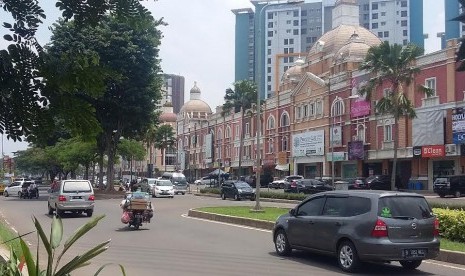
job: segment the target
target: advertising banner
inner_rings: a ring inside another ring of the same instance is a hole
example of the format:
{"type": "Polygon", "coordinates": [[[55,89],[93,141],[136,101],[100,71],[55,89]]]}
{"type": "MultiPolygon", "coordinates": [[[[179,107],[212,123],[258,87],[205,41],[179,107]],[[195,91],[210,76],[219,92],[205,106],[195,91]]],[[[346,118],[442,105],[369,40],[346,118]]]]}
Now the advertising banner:
{"type": "MultiPolygon", "coordinates": [[[[210,160],[214,157],[212,155],[213,141],[213,134],[210,133],[210,134],[205,135],[205,158],[210,160]]],[[[210,162],[211,164],[211,161],[210,162]]]]}
{"type": "Polygon", "coordinates": [[[317,131],[310,131],[303,133],[293,135],[292,140],[292,154],[294,157],[315,156],[322,156],[324,153],[324,130],[319,130],[317,131]]]}
{"type": "Polygon", "coordinates": [[[363,100],[356,100],[351,103],[350,112],[350,117],[353,118],[359,117],[362,116],[366,116],[370,114],[371,109],[371,105],[369,101],[363,100]]]}
{"type": "Polygon", "coordinates": [[[460,108],[454,108],[452,111],[452,123],[453,143],[456,144],[465,144],[465,111],[463,107],[458,107],[460,108]]]}
{"type": "Polygon", "coordinates": [[[287,152],[285,151],[280,151],[282,152],[278,152],[278,163],[279,165],[283,165],[287,163],[287,152]]]}
{"type": "Polygon", "coordinates": [[[363,141],[353,141],[348,143],[348,160],[363,160],[364,158],[364,148],[363,141]]]}
{"type": "Polygon", "coordinates": [[[345,153],[343,152],[333,152],[335,153],[328,152],[330,153],[326,153],[326,158],[327,162],[332,162],[334,160],[335,162],[340,161],[345,161],[345,153]]]}
{"type": "Polygon", "coordinates": [[[329,129],[331,129],[330,134],[330,142],[331,142],[333,147],[341,147],[342,145],[342,130],[341,126],[334,126],[329,129]]]}

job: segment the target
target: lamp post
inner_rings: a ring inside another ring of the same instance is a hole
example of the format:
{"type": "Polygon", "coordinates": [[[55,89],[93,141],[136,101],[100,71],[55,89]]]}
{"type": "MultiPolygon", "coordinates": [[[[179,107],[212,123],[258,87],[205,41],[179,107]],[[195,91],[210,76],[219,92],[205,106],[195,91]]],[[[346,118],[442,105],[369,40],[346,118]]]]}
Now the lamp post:
{"type": "MultiPolygon", "coordinates": [[[[263,13],[268,7],[283,4],[281,3],[268,3],[260,9],[258,21],[258,44],[257,51],[258,55],[257,64],[258,62],[257,71],[257,80],[256,78],[257,86],[257,93],[256,106],[257,110],[256,123],[256,203],[254,208],[255,212],[261,210],[260,201],[260,190],[261,150],[260,146],[261,126],[261,108],[260,104],[261,100],[260,98],[261,76],[262,69],[261,58],[263,54],[261,50],[263,42],[262,39],[262,19],[263,13]]],[[[299,4],[304,2],[304,0],[287,0],[287,4],[299,4]]]]}
{"type": "MultiPolygon", "coordinates": [[[[336,124],[335,104],[340,101],[344,101],[344,99],[337,96],[336,95],[336,99],[331,106],[331,110],[332,122],[330,130],[330,136],[331,156],[331,174],[332,186],[335,187],[335,176],[334,169],[335,171],[334,150],[334,128],[336,124]]],[[[356,95],[352,95],[345,99],[356,99],[360,96],[356,95]]],[[[338,114],[339,116],[344,114],[338,114]]]]}

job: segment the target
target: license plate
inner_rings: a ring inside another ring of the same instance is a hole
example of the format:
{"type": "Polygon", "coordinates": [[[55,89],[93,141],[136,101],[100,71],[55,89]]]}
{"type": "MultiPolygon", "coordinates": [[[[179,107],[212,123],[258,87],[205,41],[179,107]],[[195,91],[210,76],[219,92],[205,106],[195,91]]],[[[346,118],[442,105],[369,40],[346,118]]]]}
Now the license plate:
{"type": "Polygon", "coordinates": [[[402,254],[404,259],[405,258],[414,258],[425,257],[427,253],[427,249],[403,249],[402,254]]]}
{"type": "Polygon", "coordinates": [[[84,199],[80,196],[74,196],[70,199],[73,201],[84,201],[84,199]]]}
{"type": "Polygon", "coordinates": [[[143,217],[144,216],[140,214],[136,214],[135,217],[138,218],[142,219],[143,217]]]}

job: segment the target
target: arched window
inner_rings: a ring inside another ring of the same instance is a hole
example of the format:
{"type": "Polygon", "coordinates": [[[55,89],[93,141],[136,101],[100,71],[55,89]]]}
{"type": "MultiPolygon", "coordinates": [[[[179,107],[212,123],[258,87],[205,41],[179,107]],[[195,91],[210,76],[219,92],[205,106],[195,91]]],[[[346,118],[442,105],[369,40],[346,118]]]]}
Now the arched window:
{"type": "Polygon", "coordinates": [[[336,97],[333,102],[331,108],[331,116],[339,116],[343,115],[345,110],[344,103],[341,97],[336,97]]]}
{"type": "Polygon", "coordinates": [[[267,125],[267,129],[274,129],[275,127],[275,120],[273,116],[269,116],[268,118],[267,125]]]}
{"type": "Polygon", "coordinates": [[[186,135],[184,143],[185,148],[186,147],[190,146],[189,145],[189,139],[186,135]]]}
{"type": "Polygon", "coordinates": [[[390,120],[386,120],[384,126],[384,141],[387,142],[391,142],[393,140],[392,137],[392,125],[390,120]]]}
{"type": "Polygon", "coordinates": [[[225,134],[225,138],[230,138],[231,134],[230,136],[231,132],[231,129],[229,125],[226,127],[225,134]]]}
{"type": "Polygon", "coordinates": [[[363,124],[359,124],[357,127],[357,140],[359,141],[363,141],[361,142],[365,143],[365,137],[366,133],[365,130],[365,126],[363,124]]]}
{"type": "Polygon", "coordinates": [[[280,126],[282,127],[289,126],[290,124],[289,114],[287,112],[283,112],[281,116],[281,122],[280,126]]]}
{"type": "Polygon", "coordinates": [[[228,146],[226,146],[225,151],[225,157],[228,158],[230,157],[230,147],[228,146]]]}
{"type": "Polygon", "coordinates": [[[282,151],[288,151],[288,138],[287,136],[283,136],[282,141],[282,151]]]}
{"type": "Polygon", "coordinates": [[[222,130],[220,129],[218,129],[217,134],[217,140],[220,141],[221,141],[223,137],[222,134],[222,130]]]}
{"type": "Polygon", "coordinates": [[[269,142],[268,145],[268,153],[274,153],[274,143],[273,139],[270,138],[268,142],[269,142]]]}

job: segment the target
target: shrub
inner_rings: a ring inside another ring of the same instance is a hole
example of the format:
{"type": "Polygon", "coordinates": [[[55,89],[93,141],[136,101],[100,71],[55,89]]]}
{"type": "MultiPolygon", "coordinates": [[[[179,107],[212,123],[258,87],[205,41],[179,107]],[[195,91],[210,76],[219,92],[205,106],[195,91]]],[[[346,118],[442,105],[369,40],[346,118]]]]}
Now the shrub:
{"type": "Polygon", "coordinates": [[[219,196],[220,192],[220,188],[202,188],[204,189],[200,189],[200,193],[204,193],[203,194],[207,193],[214,194],[218,194],[219,196]]]}
{"type": "Polygon", "coordinates": [[[439,220],[440,226],[440,232],[441,236],[450,240],[458,242],[465,242],[465,210],[454,210],[448,209],[434,208],[433,211],[439,220]]]}

